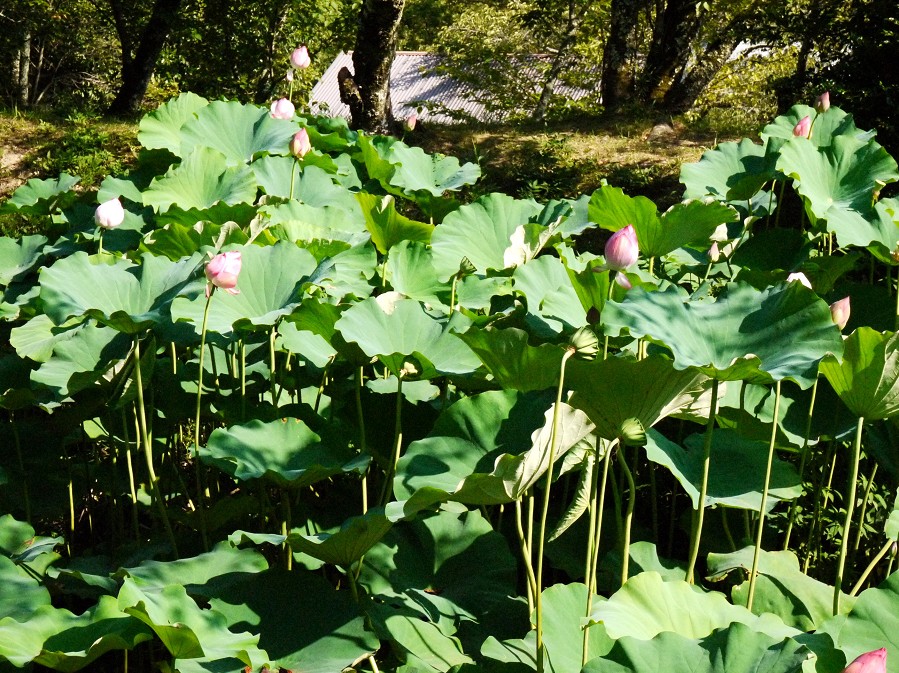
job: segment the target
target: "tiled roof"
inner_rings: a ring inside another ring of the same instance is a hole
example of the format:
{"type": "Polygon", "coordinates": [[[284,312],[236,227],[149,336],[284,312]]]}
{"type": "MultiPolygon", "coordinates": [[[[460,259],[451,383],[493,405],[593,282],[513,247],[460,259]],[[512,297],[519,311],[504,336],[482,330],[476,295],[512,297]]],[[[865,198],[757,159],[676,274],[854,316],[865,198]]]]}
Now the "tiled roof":
{"type": "MultiPolygon", "coordinates": [[[[418,107],[422,108],[418,118],[436,123],[454,123],[459,119],[439,112],[446,109],[457,111],[461,116],[488,122],[488,113],[475,92],[466,85],[435,71],[440,62],[440,57],[436,54],[424,52],[397,52],[391,67],[391,96],[394,116],[400,119],[407,117],[418,107]]],[[[312,91],[311,108],[313,112],[333,116],[350,117],[349,107],[341,102],[338,87],[337,74],[343,66],[353,71],[352,52],[341,52],[330,65],[312,91]]],[[[576,100],[589,94],[588,90],[559,84],[555,87],[556,93],[576,100]]],[[[521,76],[535,80],[535,88],[539,91],[537,67],[529,65],[523,68],[521,76]]]]}

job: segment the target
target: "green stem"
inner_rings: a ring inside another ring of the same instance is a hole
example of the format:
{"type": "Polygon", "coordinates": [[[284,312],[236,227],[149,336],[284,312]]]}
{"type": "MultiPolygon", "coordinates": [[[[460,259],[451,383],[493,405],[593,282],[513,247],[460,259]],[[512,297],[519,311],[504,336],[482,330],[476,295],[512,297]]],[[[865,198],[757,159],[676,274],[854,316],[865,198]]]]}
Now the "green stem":
{"type": "Polygon", "coordinates": [[[781,381],[777,380],[775,386],[775,400],[771,431],[764,484],[759,512],[755,546],[752,565],[750,574],[747,601],[747,609],[752,610],[758,566],[760,556],[770,482],[777,433],[781,395],[781,381]]]}
{"type": "Polygon", "coordinates": [[[204,552],[209,552],[208,536],[205,515],[205,502],[202,484],[200,453],[200,433],[205,349],[209,309],[214,291],[214,286],[206,300],[201,327],[201,338],[199,356],[198,384],[195,408],[194,437],[194,468],[195,486],[197,493],[197,509],[204,552]]]}
{"type": "Polygon", "coordinates": [[[856,595],[876,566],[892,548],[895,543],[893,540],[888,540],[878,553],[866,568],[848,595],[851,597],[856,595]]]}
{"type": "Polygon", "coordinates": [[[866,512],[875,478],[878,470],[878,464],[875,463],[866,486],[860,509],[858,527],[853,548],[853,553],[859,549],[860,543],[864,530],[864,524],[866,512]]]}
{"type": "Polygon", "coordinates": [[[515,499],[516,525],[516,531],[528,582],[528,591],[527,598],[529,613],[533,611],[534,601],[534,594],[536,590],[536,580],[534,572],[532,555],[525,535],[522,522],[521,499],[515,499]]]}
{"type": "Polygon", "coordinates": [[[711,402],[708,421],[706,428],[704,442],[703,471],[697,511],[694,518],[694,523],[691,538],[690,552],[686,574],[686,580],[690,585],[694,583],[695,566],[697,561],[704,519],[705,502],[708,490],[708,486],[712,440],[717,410],[717,403],[719,380],[713,379],[712,383],[711,402]]]}
{"type": "MultiPolygon", "coordinates": [[[[808,448],[811,432],[811,426],[815,405],[818,386],[818,378],[816,378],[812,388],[809,410],[807,415],[805,431],[803,443],[800,455],[800,462],[798,472],[798,477],[800,485],[802,484],[808,455],[808,448]]],[[[797,497],[791,503],[788,517],[788,521],[783,550],[789,550],[790,539],[798,508],[798,502],[799,498],[797,497]]]]}
{"type": "Polygon", "coordinates": [[[848,548],[849,531],[855,504],[858,474],[860,459],[861,444],[864,422],[864,417],[859,417],[853,447],[852,464],[849,482],[849,492],[846,504],[846,515],[843,526],[837,573],[835,580],[833,603],[833,615],[839,614],[840,608],[841,590],[848,548]]]}
{"type": "Polygon", "coordinates": [[[564,354],[560,366],[560,376],[553,413],[549,452],[544,491],[543,503],[536,552],[537,565],[536,576],[536,643],[537,673],[543,673],[545,664],[544,659],[545,655],[542,638],[542,581],[544,554],[544,544],[545,540],[553,470],[558,443],[559,417],[564,387],[565,370],[568,359],[576,352],[572,349],[567,349],[564,354]]]}
{"type": "Polygon", "coordinates": [[[26,522],[31,523],[32,515],[32,510],[29,492],[27,475],[25,469],[22,450],[20,436],[13,412],[9,411],[9,418],[12,431],[19,470],[21,475],[22,493],[24,502],[26,522]]]}
{"type": "Polygon", "coordinates": [[[295,158],[294,164],[291,167],[290,185],[289,192],[289,200],[293,200],[294,186],[295,178],[298,166],[299,166],[299,160],[295,158]]]}
{"type": "Polygon", "coordinates": [[[403,381],[404,377],[401,375],[397,377],[397,398],[395,414],[394,441],[394,449],[389,470],[386,476],[382,491],[380,502],[381,506],[386,506],[393,494],[393,489],[392,484],[400,457],[402,442],[402,404],[403,400],[402,391],[403,381]]]}
{"type": "Polygon", "coordinates": [[[619,438],[619,446],[618,457],[621,469],[628,483],[629,490],[627,508],[625,513],[624,530],[624,538],[622,554],[622,564],[621,585],[624,586],[628,579],[629,575],[629,551],[631,535],[631,528],[636,499],[635,484],[632,473],[627,463],[624,447],[619,438]]]}
{"type": "Polygon", "coordinates": [[[143,447],[153,498],[157,506],[176,559],[180,557],[175,537],[167,513],[159,485],[159,481],[153,465],[152,444],[149,436],[143,391],[141,367],[140,344],[139,337],[135,335],[134,344],[135,380],[137,391],[138,410],[139,416],[140,440],[143,447]]]}
{"type": "MultiPolygon", "coordinates": [[[[595,527],[592,533],[592,544],[588,550],[589,556],[585,581],[587,588],[587,595],[585,617],[589,618],[592,613],[592,596],[596,593],[597,581],[596,571],[598,567],[602,526],[607,482],[611,451],[607,446],[602,461],[602,479],[600,485],[596,485],[597,480],[594,476],[594,497],[591,504],[596,509],[595,518],[591,517],[595,527]]],[[[583,644],[582,667],[589,658],[589,642],[585,628],[583,644]]],[[[602,439],[597,439],[597,450],[603,441],[602,439]]],[[[596,467],[598,468],[599,462],[597,458],[596,467]]]]}
{"type": "MultiPolygon", "coordinates": [[[[355,381],[355,401],[359,431],[358,439],[359,445],[359,452],[363,455],[367,453],[367,445],[365,425],[365,420],[362,406],[361,395],[361,391],[363,384],[363,367],[359,366],[356,370],[355,381]]],[[[368,469],[362,476],[362,513],[365,514],[368,509],[367,476],[368,469]]]]}

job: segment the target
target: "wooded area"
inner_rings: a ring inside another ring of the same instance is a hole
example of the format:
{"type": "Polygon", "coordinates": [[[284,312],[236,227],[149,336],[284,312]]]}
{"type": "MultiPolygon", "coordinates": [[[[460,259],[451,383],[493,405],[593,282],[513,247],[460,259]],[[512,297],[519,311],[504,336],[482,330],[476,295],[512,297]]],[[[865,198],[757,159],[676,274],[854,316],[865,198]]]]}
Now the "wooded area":
{"type": "MultiPolygon", "coordinates": [[[[750,1],[744,0],[482,0],[334,0],[285,2],[237,0],[9,0],[0,13],[0,93],[6,105],[24,108],[40,105],[134,114],[146,99],[153,105],[180,91],[263,103],[286,89],[287,56],[298,43],[307,44],[314,60],[295,90],[307,91],[338,51],[356,48],[356,77],[348,83],[347,96],[358,96],[354,125],[384,131],[390,121],[384,84],[390,56],[397,47],[442,52],[447,72],[483,91],[486,101],[523,117],[543,118],[571,113],[572,103],[553,94],[558,81],[571,82],[600,93],[576,111],[592,113],[647,106],[663,114],[681,114],[695,105],[724,67],[733,65],[735,50],[758,70],[770,62],[788,63],[763,78],[763,94],[775,96],[781,107],[826,88],[869,125],[893,135],[896,126],[883,113],[899,104],[899,75],[885,66],[899,48],[899,8],[892,0],[750,1]],[[548,55],[539,61],[540,87],[522,82],[514,64],[534,52],[548,55]]],[[[759,91],[746,90],[746,98],[759,97],[759,91]]]]}

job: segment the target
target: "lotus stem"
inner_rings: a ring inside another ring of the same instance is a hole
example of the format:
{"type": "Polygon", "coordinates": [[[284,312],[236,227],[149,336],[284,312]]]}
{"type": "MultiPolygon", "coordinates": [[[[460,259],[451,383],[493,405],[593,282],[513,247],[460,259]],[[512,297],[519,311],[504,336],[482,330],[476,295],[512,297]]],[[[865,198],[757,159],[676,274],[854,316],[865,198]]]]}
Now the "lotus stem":
{"type": "Polygon", "coordinates": [[[523,560],[528,584],[528,591],[527,598],[529,613],[533,611],[534,605],[534,593],[536,590],[536,581],[534,573],[532,557],[524,531],[522,522],[521,499],[515,499],[516,523],[516,529],[519,545],[523,560]]]}
{"type": "Polygon", "coordinates": [[[713,378],[712,383],[711,402],[708,421],[705,432],[704,445],[703,471],[698,506],[694,519],[694,524],[691,537],[691,544],[686,577],[686,582],[694,584],[695,567],[698,556],[704,518],[705,502],[708,490],[708,485],[711,457],[712,440],[716,414],[719,380],[713,378]]]}
{"type": "MultiPolygon", "coordinates": [[[[355,382],[355,401],[359,431],[358,440],[360,453],[364,455],[367,451],[367,446],[365,426],[365,421],[362,407],[361,396],[361,391],[363,383],[363,369],[361,366],[356,369],[355,382]]],[[[367,470],[362,474],[362,513],[365,514],[368,510],[367,470]]]]}
{"type": "Polygon", "coordinates": [[[878,470],[878,464],[875,463],[867,483],[860,508],[858,527],[853,547],[853,553],[859,549],[860,543],[864,530],[864,524],[865,516],[875,478],[878,470]]]}
{"type": "MultiPolygon", "coordinates": [[[[591,517],[595,528],[592,532],[593,543],[588,550],[589,555],[587,574],[584,581],[587,586],[587,596],[585,617],[589,617],[592,611],[592,595],[596,592],[597,582],[596,572],[598,567],[600,543],[607,482],[611,451],[611,447],[607,447],[602,460],[603,467],[601,484],[597,487],[596,481],[594,477],[594,492],[593,505],[596,511],[595,518],[591,517]]],[[[588,643],[587,632],[585,629],[583,643],[582,667],[586,663],[588,656],[588,643]]],[[[597,443],[598,449],[603,440],[598,438],[597,443]]],[[[596,465],[598,469],[599,462],[597,457],[596,465]]]]}
{"type": "Polygon", "coordinates": [[[138,410],[139,416],[140,441],[143,446],[153,498],[157,506],[176,559],[180,557],[175,537],[167,514],[166,507],[163,501],[158,479],[153,465],[152,446],[148,430],[144,400],[141,369],[140,343],[139,337],[135,334],[134,344],[135,380],[137,391],[138,410]]]}
{"type": "Polygon", "coordinates": [[[400,457],[402,442],[402,402],[403,400],[402,389],[404,377],[401,373],[397,378],[397,397],[395,415],[394,440],[393,444],[394,448],[389,469],[386,475],[382,490],[380,501],[381,506],[386,506],[393,494],[393,488],[392,484],[400,457]]]}
{"type": "Polygon", "coordinates": [[[846,515],[843,526],[837,573],[835,580],[833,603],[833,615],[839,614],[840,606],[841,590],[848,548],[849,531],[855,504],[861,445],[864,422],[864,417],[859,416],[853,447],[852,462],[849,484],[849,492],[846,504],[846,515]]]}
{"type": "Polygon", "coordinates": [[[299,159],[294,158],[294,162],[291,167],[291,172],[289,192],[289,200],[293,200],[294,186],[295,178],[298,166],[299,166],[299,159]]]}
{"type": "Polygon", "coordinates": [[[269,336],[270,382],[270,390],[273,406],[277,408],[277,402],[279,395],[276,382],[276,350],[275,345],[277,333],[277,329],[276,325],[272,325],[269,336]]]}
{"type": "Polygon", "coordinates": [[[208,537],[205,516],[205,504],[200,462],[200,435],[204,364],[208,317],[211,301],[214,294],[214,285],[213,290],[208,293],[205,304],[201,328],[201,338],[199,354],[199,360],[198,383],[195,410],[194,435],[194,465],[195,487],[197,491],[197,509],[204,552],[209,552],[208,537]]]}
{"type": "Polygon", "coordinates": [[[27,523],[31,523],[32,515],[32,510],[27,477],[22,453],[20,435],[14,414],[11,410],[9,413],[9,419],[13,435],[14,443],[18,464],[21,475],[22,489],[27,523]]]}
{"type": "MultiPolygon", "coordinates": [[[[803,482],[804,472],[808,455],[808,446],[811,433],[811,428],[818,386],[818,379],[817,376],[812,387],[811,398],[807,417],[803,443],[800,454],[800,462],[798,472],[800,487],[803,482]]],[[[788,551],[792,529],[795,522],[798,506],[799,496],[791,502],[783,549],[788,551]]]]}
{"type": "Polygon", "coordinates": [[[565,370],[568,359],[576,352],[573,348],[568,348],[563,355],[560,366],[560,375],[555,404],[553,411],[550,445],[546,475],[542,508],[536,553],[537,562],[536,579],[536,643],[537,673],[543,673],[545,652],[542,640],[542,579],[544,555],[544,546],[554,463],[558,445],[558,430],[560,410],[564,388],[565,370]]]}
{"type": "Polygon", "coordinates": [[[757,524],[756,539],[752,565],[750,573],[747,601],[747,609],[752,610],[757,574],[762,542],[767,505],[777,432],[781,397],[781,381],[777,380],[775,386],[775,400],[771,434],[769,444],[765,476],[764,484],[759,512],[759,518],[757,524]]]}
{"type": "Polygon", "coordinates": [[[632,473],[628,465],[623,443],[619,440],[619,445],[618,458],[623,473],[628,483],[628,498],[627,507],[624,520],[624,537],[622,549],[622,562],[621,587],[627,582],[629,575],[629,551],[631,535],[631,528],[636,498],[636,492],[635,484],[632,473]]]}
{"type": "Polygon", "coordinates": [[[133,466],[128,428],[128,424],[124,406],[121,411],[121,419],[125,443],[125,451],[127,471],[128,472],[131,504],[131,516],[134,539],[137,540],[139,536],[139,530],[137,510],[137,502],[136,485],[133,466]]]}
{"type": "Polygon", "coordinates": [[[848,595],[852,597],[856,595],[864,584],[876,565],[881,561],[892,548],[895,543],[893,540],[888,540],[878,553],[872,560],[866,568],[848,595]]]}

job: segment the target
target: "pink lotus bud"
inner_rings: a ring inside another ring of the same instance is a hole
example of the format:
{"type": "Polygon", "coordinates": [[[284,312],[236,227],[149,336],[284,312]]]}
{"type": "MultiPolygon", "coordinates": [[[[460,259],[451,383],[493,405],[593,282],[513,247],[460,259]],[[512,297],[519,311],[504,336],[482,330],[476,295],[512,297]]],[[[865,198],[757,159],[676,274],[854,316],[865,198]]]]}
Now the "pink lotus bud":
{"type": "Polygon", "coordinates": [[[606,267],[615,270],[622,270],[632,265],[637,261],[639,254],[638,242],[635,230],[633,225],[628,225],[613,234],[606,244],[604,250],[606,267]]]}
{"type": "Polygon", "coordinates": [[[849,296],[837,301],[830,305],[830,309],[833,322],[838,326],[841,331],[845,328],[850,316],[850,297],[849,296]]]}
{"type": "Polygon", "coordinates": [[[711,263],[714,263],[718,261],[721,255],[717,240],[712,243],[712,244],[708,253],[708,258],[711,263]]]}
{"type": "Polygon", "coordinates": [[[790,283],[797,281],[809,289],[813,289],[811,283],[804,273],[800,272],[796,272],[788,275],[787,282],[790,283]]]}
{"type": "Polygon", "coordinates": [[[843,673],[887,673],[886,663],[887,651],[884,647],[861,655],[854,660],[844,669],[843,673]]]}
{"type": "Polygon", "coordinates": [[[406,132],[412,132],[415,128],[417,124],[418,116],[416,112],[412,112],[403,122],[403,127],[406,132]]]}
{"type": "Polygon", "coordinates": [[[290,151],[292,155],[298,158],[302,158],[312,149],[310,139],[307,130],[304,128],[294,134],[294,135],[290,143],[290,151]]]}
{"type": "Polygon", "coordinates": [[[281,98],[272,103],[270,110],[271,110],[271,116],[276,119],[292,120],[295,112],[295,108],[291,101],[285,98],[281,98]]]}
{"type": "Polygon", "coordinates": [[[811,117],[806,116],[797,123],[792,132],[795,137],[801,137],[808,138],[811,130],[811,117]]]}
{"type": "Polygon", "coordinates": [[[298,69],[306,69],[311,63],[311,59],[306,46],[305,45],[301,45],[292,52],[290,56],[290,61],[293,68],[298,69]]]}
{"type": "Polygon", "coordinates": [[[617,272],[615,278],[615,282],[626,291],[632,289],[632,284],[629,280],[625,273],[621,272],[617,272]]]}
{"type": "Polygon", "coordinates": [[[234,295],[241,293],[236,287],[239,274],[241,270],[242,262],[240,251],[229,251],[216,255],[206,266],[205,272],[208,282],[205,296],[210,297],[212,286],[221,288],[234,295]]]}
{"type": "Polygon", "coordinates": [[[124,220],[125,214],[124,208],[118,198],[114,198],[101,204],[96,208],[94,217],[96,224],[100,227],[107,229],[113,229],[121,225],[124,220]]]}
{"type": "Polygon", "coordinates": [[[818,96],[815,102],[814,107],[816,111],[820,114],[826,112],[830,107],[829,92],[824,92],[818,96]]]}

